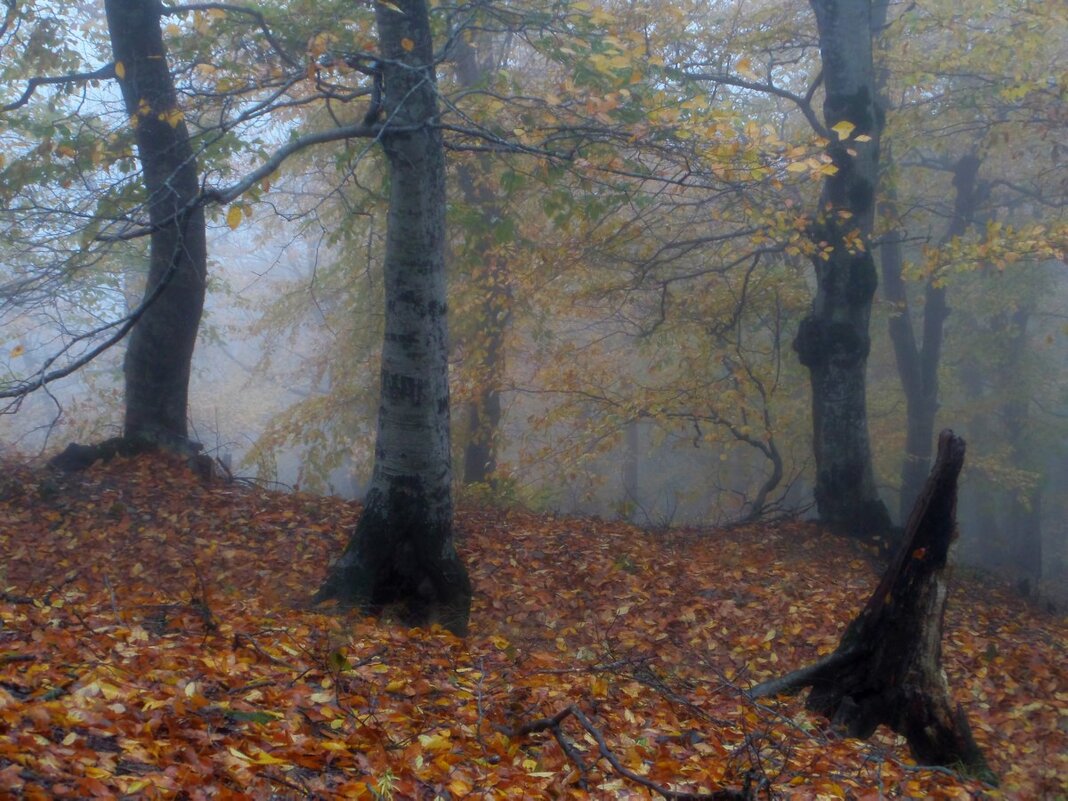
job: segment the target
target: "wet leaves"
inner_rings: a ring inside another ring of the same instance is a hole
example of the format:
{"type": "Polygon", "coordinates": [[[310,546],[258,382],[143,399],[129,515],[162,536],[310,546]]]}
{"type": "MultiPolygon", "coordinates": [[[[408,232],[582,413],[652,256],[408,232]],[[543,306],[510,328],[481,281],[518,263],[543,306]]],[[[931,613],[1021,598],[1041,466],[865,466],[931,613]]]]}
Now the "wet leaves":
{"type": "Polygon", "coordinates": [[[744,698],[743,688],[832,651],[842,627],[865,599],[875,578],[864,557],[804,526],[652,535],[617,523],[473,509],[458,514],[459,545],[477,586],[470,638],[462,642],[441,631],[410,630],[305,606],[359,511],[343,501],[201,482],[177,462],[141,456],[65,478],[8,465],[0,496],[0,798],[349,798],[648,797],[650,792],[610,767],[592,734],[571,716],[559,723],[562,738],[521,727],[576,706],[626,770],[669,789],[702,792],[764,781],[773,794],[793,798],[884,798],[1055,797],[1068,791],[1068,697],[1064,624],[976,582],[965,581],[952,597],[944,652],[950,685],[1004,783],[998,792],[945,770],[916,769],[899,739],[879,734],[870,744],[836,738],[795,699],[757,705],[744,698]]]}

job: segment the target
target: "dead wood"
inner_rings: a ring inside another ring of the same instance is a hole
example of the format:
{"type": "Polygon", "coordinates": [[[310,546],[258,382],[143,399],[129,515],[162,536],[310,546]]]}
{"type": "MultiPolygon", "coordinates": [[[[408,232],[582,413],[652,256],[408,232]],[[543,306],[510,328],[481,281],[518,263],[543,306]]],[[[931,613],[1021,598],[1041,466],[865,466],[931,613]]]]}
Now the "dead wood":
{"type": "Polygon", "coordinates": [[[912,511],[899,549],[879,584],[858,616],[849,624],[835,652],[812,665],[755,687],[753,697],[795,693],[809,686],[808,708],[826,717],[848,736],[869,738],[879,725],[886,725],[906,738],[913,755],[920,763],[953,766],[991,782],[995,779],[976,743],[962,708],[952,703],[942,664],[941,648],[944,613],[948,596],[946,570],[950,548],[957,535],[956,518],[957,480],[964,461],[965,441],[947,429],[940,435],[936,462],[912,511]]]}

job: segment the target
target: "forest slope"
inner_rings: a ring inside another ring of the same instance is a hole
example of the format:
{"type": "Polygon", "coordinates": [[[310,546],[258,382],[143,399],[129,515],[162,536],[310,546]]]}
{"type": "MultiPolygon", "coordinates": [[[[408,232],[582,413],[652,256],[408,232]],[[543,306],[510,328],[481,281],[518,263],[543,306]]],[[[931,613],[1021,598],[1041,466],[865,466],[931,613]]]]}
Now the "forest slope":
{"type": "Polygon", "coordinates": [[[100,465],[73,477],[7,464],[0,487],[0,798],[429,798],[658,797],[599,756],[596,737],[572,714],[557,727],[570,755],[549,730],[519,736],[518,728],[576,705],[622,767],[650,784],[692,793],[765,782],[773,798],[1065,798],[1068,793],[1068,626],[978,578],[958,577],[950,600],[944,653],[950,685],[1003,784],[998,791],[943,770],[915,768],[901,740],[888,735],[866,743],[835,738],[794,699],[755,704],[741,692],[750,684],[805,664],[834,648],[842,628],[865,600],[877,577],[861,554],[807,526],[754,527],[726,532],[647,533],[618,523],[479,509],[459,513],[460,547],[477,589],[468,640],[302,608],[343,543],[359,509],[343,501],[201,481],[175,461],[143,457],[100,465]]]}

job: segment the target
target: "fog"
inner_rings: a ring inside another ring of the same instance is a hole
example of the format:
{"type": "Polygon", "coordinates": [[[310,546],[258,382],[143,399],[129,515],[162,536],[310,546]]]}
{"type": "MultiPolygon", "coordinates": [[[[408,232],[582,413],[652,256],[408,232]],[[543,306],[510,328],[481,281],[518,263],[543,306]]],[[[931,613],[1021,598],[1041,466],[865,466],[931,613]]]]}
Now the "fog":
{"type": "MultiPolygon", "coordinates": [[[[239,478],[270,489],[310,491],[360,500],[372,468],[375,381],[373,347],[359,388],[334,387],[319,361],[344,357],[348,331],[332,330],[316,272],[336,256],[301,238],[300,226],[266,218],[233,231],[216,225],[211,239],[212,287],[194,363],[189,416],[193,438],[239,478]],[[343,418],[357,425],[334,424],[316,408],[344,401],[352,401],[343,418]],[[282,297],[300,310],[277,326],[268,322],[282,297]]],[[[722,526],[753,519],[753,501],[772,468],[760,451],[712,427],[641,418],[630,424],[594,401],[576,406],[566,390],[548,391],[534,383],[553,365],[513,359],[499,438],[499,475],[492,486],[464,487],[458,466],[456,480],[462,503],[514,504],[545,512],[628,520],[643,528],[722,526]]],[[[959,502],[959,562],[1038,588],[1015,544],[1017,526],[1036,525],[1042,536],[1041,585],[1047,595],[1057,595],[1068,568],[1068,455],[1062,438],[1035,444],[1042,462],[1017,463],[1006,447],[1002,413],[991,399],[1000,389],[997,375],[979,375],[981,399],[948,396],[938,421],[957,430],[970,446],[959,502]],[[1035,509],[1020,504],[1017,488],[1027,489],[1042,505],[1035,509]]],[[[0,419],[5,452],[33,457],[50,455],[71,441],[90,442],[119,434],[122,428],[121,344],[75,375],[52,384],[0,419]]],[[[773,433],[783,452],[784,474],[755,520],[813,520],[811,457],[804,408],[807,384],[798,373],[783,390],[780,406],[797,417],[773,433]]],[[[875,318],[870,381],[874,450],[884,499],[894,509],[901,452],[903,404],[887,341],[884,306],[875,318]]],[[[1046,390],[1064,385],[1063,319],[1065,294],[1062,265],[1047,265],[1048,287],[1029,338],[1049,373],[1041,378],[1046,390]]],[[[969,351],[982,343],[950,328],[949,340],[957,370],[974,366],[983,354],[969,351]]],[[[32,368],[40,348],[26,347],[26,354],[6,359],[8,370],[32,368]]],[[[1059,431],[1060,409],[1037,407],[1038,423],[1059,431]]],[[[355,291],[376,295],[382,288],[367,271],[355,291]]],[[[625,359],[623,368],[641,380],[651,367],[625,359]]],[[[454,434],[458,457],[465,435],[461,405],[454,434]]],[[[378,328],[374,313],[353,325],[378,328]]],[[[36,341],[48,344],[54,337],[37,328],[36,341]]]]}
{"type": "MultiPolygon", "coordinates": [[[[727,26],[726,3],[697,15],[671,3],[658,21],[622,19],[584,55],[572,40],[554,49],[491,26],[479,30],[474,77],[443,57],[439,72],[447,121],[449,310],[454,481],[461,504],[519,505],[541,512],[621,519],[652,530],[816,519],[811,380],[796,351],[801,323],[820,303],[818,275],[833,251],[808,215],[835,171],[833,147],[863,149],[873,137],[818,121],[822,75],[810,37],[767,4],[756,4],[752,25],[727,26]],[[474,441],[491,441],[485,481],[465,475],[474,441]],[[561,130],[568,131],[569,152],[553,150],[561,130]]],[[[997,574],[1028,594],[1058,595],[1068,583],[1068,277],[1064,261],[1064,82],[1048,69],[1066,54],[1060,35],[1021,28],[991,13],[984,36],[961,45],[936,13],[891,8],[896,39],[879,40],[886,130],[875,224],[853,254],[871,251],[879,269],[867,358],[867,427],[878,494],[901,526],[911,503],[908,468],[947,426],[969,443],[958,509],[961,563],[997,574]],[[1003,51],[1027,55],[1014,73],[1003,51]]],[[[362,499],[373,465],[384,308],[383,265],[389,187],[374,138],[305,151],[236,202],[208,207],[209,287],[190,380],[189,435],[236,478],[265,487],[362,499]]],[[[62,175],[9,180],[8,232],[0,245],[4,338],[0,359],[6,390],[86,354],[142,296],[146,245],[132,237],[99,248],[82,227],[105,188],[117,196],[139,177],[128,142],[121,159],[79,167],[78,181],[62,175]]],[[[207,79],[225,70],[197,57],[183,38],[174,50],[186,110],[210,182],[253,173],[267,154],[305,131],[328,130],[339,92],[321,77],[345,59],[359,67],[333,74],[362,105],[379,90],[369,66],[320,51],[294,73],[313,75],[320,105],[286,106],[217,130],[252,143],[231,153],[211,138],[237,102],[207,79]]],[[[100,441],[123,430],[122,341],[76,372],[13,399],[0,418],[4,454],[43,459],[69,443],[100,441]]],[[[73,144],[58,145],[62,134],[10,133],[3,142],[7,164],[33,165],[43,153],[74,159],[90,134],[116,139],[127,124],[115,91],[76,101],[57,96],[73,144]],[[102,133],[78,116],[87,107],[113,117],[102,133]]],[[[73,51],[91,53],[92,29],[73,51]]]]}

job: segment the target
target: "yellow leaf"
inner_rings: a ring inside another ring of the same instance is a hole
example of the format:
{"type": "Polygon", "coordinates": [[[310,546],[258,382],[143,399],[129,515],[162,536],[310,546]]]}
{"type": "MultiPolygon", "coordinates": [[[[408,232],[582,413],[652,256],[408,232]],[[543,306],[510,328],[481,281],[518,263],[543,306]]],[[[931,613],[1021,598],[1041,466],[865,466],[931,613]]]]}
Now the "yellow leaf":
{"type": "Polygon", "coordinates": [[[410,52],[414,49],[415,45],[414,41],[406,37],[401,39],[401,45],[405,52],[410,52]]]}
{"type": "Polygon", "coordinates": [[[793,162],[786,166],[786,171],[793,173],[797,173],[804,172],[808,170],[808,166],[803,162],[793,162]]]}
{"type": "Polygon", "coordinates": [[[752,79],[759,77],[752,68],[751,61],[748,57],[744,57],[735,62],[735,71],[744,77],[752,79]]]}
{"type": "Polygon", "coordinates": [[[853,123],[847,120],[843,120],[832,126],[832,130],[838,135],[839,140],[847,139],[856,127],[853,123]]]}
{"type": "Polygon", "coordinates": [[[448,786],[449,791],[455,796],[462,797],[470,794],[473,788],[472,786],[462,779],[458,778],[451,781],[448,786]]]}
{"type": "Polygon", "coordinates": [[[176,107],[172,107],[169,111],[158,113],[158,119],[162,121],[166,121],[172,128],[176,128],[184,117],[183,111],[176,107]]]}
{"type": "Polygon", "coordinates": [[[231,747],[229,749],[230,753],[240,759],[260,765],[271,765],[288,764],[286,761],[273,756],[261,750],[257,750],[254,755],[247,755],[235,748],[231,747]]]}
{"type": "Polygon", "coordinates": [[[18,345],[10,351],[9,356],[10,358],[14,358],[22,355],[25,351],[24,345],[18,345]]]}
{"type": "Polygon", "coordinates": [[[326,53],[334,41],[335,37],[327,33],[318,33],[308,42],[308,54],[313,60],[326,53]]]}
{"type": "Polygon", "coordinates": [[[430,753],[439,753],[451,749],[450,731],[443,732],[445,733],[430,735],[420,735],[418,739],[421,746],[430,753]]]}
{"type": "Polygon", "coordinates": [[[607,698],[610,687],[609,683],[606,679],[599,677],[595,677],[591,679],[591,690],[594,696],[595,697],[601,699],[607,698]]]}
{"type": "Polygon", "coordinates": [[[231,230],[236,230],[240,225],[243,219],[243,213],[240,205],[236,205],[231,206],[226,216],[226,222],[231,230]]]}
{"type": "Polygon", "coordinates": [[[395,12],[403,14],[403,10],[396,4],[387,0],[379,0],[379,4],[386,8],[395,12]]]}
{"type": "Polygon", "coordinates": [[[114,63],[114,70],[117,77],[120,81],[125,79],[125,67],[123,62],[119,61],[114,63]]]}

